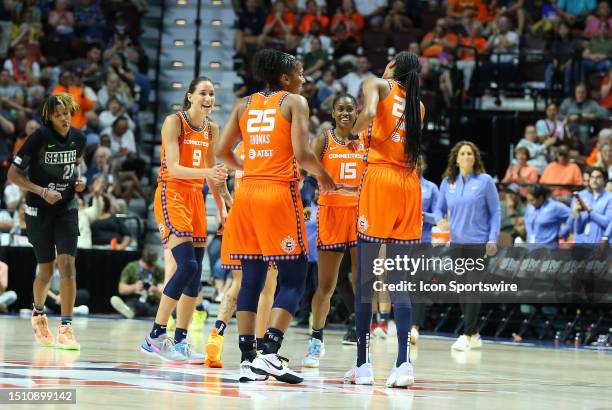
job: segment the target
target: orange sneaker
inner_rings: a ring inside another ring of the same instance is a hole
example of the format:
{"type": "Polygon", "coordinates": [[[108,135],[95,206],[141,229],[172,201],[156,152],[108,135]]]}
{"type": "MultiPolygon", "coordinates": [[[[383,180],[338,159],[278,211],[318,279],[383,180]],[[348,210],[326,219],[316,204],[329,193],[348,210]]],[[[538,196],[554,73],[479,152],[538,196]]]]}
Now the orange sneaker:
{"type": "Polygon", "coordinates": [[[32,312],[31,322],[34,329],[35,335],[37,341],[44,346],[49,347],[54,346],[54,337],[49,328],[47,316],[45,314],[34,316],[34,312],[32,312]]]}
{"type": "Polygon", "coordinates": [[[213,328],[208,338],[207,343],[205,347],[206,357],[205,361],[205,365],[211,368],[223,368],[223,363],[221,360],[221,353],[223,348],[224,336],[218,335],[218,328],[213,328]]]}
{"type": "Polygon", "coordinates": [[[66,325],[60,325],[58,334],[56,347],[61,349],[70,350],[80,350],[80,345],[77,341],[74,335],[73,329],[71,323],[66,325]]]}

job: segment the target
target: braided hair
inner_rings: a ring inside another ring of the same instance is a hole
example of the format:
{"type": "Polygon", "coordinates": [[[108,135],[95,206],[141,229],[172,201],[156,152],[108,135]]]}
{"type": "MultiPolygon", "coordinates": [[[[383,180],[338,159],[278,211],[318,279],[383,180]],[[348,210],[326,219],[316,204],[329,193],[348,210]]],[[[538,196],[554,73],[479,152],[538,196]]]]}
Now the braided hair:
{"type": "Polygon", "coordinates": [[[75,103],[71,95],[66,93],[60,93],[53,96],[48,97],[43,103],[41,107],[41,114],[44,124],[49,124],[53,115],[58,108],[59,107],[64,107],[73,114],[80,109],[79,104],[75,103]]]}
{"type": "Polygon", "coordinates": [[[295,68],[298,62],[295,56],[273,49],[260,49],[254,56],[252,62],[252,73],[255,80],[265,83],[268,88],[275,89],[281,88],[280,79],[281,75],[286,74],[290,74],[295,68]]]}

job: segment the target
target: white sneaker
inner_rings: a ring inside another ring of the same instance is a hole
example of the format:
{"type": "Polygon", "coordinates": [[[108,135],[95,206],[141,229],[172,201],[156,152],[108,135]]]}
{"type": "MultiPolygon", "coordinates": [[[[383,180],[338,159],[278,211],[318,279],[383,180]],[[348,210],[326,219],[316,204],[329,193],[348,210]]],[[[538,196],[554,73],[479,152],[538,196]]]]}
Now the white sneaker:
{"type": "Polygon", "coordinates": [[[410,341],[411,345],[416,345],[418,340],[419,334],[419,332],[417,328],[413,327],[412,328],[410,332],[410,341]]]}
{"type": "Polygon", "coordinates": [[[352,369],[345,373],[344,378],[344,383],[347,383],[359,385],[374,385],[374,378],[371,363],[365,363],[358,367],[354,366],[352,369]]]}
{"type": "Polygon", "coordinates": [[[469,340],[470,349],[477,349],[481,347],[482,347],[482,341],[479,334],[475,334],[470,337],[469,340]]]}
{"type": "Polygon", "coordinates": [[[240,365],[240,372],[239,381],[245,383],[243,382],[263,381],[267,380],[268,376],[266,375],[261,375],[254,372],[251,368],[252,363],[247,360],[243,360],[240,365]]]}
{"type": "Polygon", "coordinates": [[[410,386],[414,384],[414,374],[412,365],[408,362],[404,362],[398,367],[392,369],[391,373],[386,382],[386,387],[393,388],[405,388],[410,386]]]}
{"type": "Polygon", "coordinates": [[[302,382],[303,378],[297,373],[291,370],[285,363],[289,363],[287,359],[282,357],[277,354],[265,354],[263,355],[258,355],[251,364],[251,370],[256,373],[262,375],[269,375],[280,381],[291,384],[297,384],[302,382]]]}
{"type": "Polygon", "coordinates": [[[111,297],[110,302],[114,309],[125,317],[129,319],[133,319],[135,315],[131,308],[119,297],[118,296],[115,296],[111,297]]]}
{"type": "Polygon", "coordinates": [[[302,364],[304,367],[313,368],[319,368],[320,358],[324,356],[325,350],[324,343],[318,339],[312,337],[309,342],[308,351],[303,359],[302,364]]]}
{"type": "Polygon", "coordinates": [[[461,351],[469,351],[470,349],[470,338],[466,335],[462,335],[458,337],[458,338],[453,344],[450,349],[461,351]]]}
{"type": "Polygon", "coordinates": [[[81,306],[75,307],[73,309],[73,314],[75,315],[86,316],[89,314],[89,310],[88,306],[84,305],[79,305],[81,306]]]}

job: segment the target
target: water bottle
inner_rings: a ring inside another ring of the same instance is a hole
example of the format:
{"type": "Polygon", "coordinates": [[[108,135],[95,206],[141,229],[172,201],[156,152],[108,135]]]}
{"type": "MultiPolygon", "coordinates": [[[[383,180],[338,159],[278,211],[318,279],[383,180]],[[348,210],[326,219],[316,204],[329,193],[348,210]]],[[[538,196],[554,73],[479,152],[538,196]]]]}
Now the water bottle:
{"type": "Polygon", "coordinates": [[[574,343],[574,344],[576,348],[580,347],[581,343],[580,333],[578,331],[575,336],[574,343]]]}
{"type": "Polygon", "coordinates": [[[560,336],[561,332],[559,331],[558,330],[555,334],[554,343],[557,347],[560,343],[560,336]]]}

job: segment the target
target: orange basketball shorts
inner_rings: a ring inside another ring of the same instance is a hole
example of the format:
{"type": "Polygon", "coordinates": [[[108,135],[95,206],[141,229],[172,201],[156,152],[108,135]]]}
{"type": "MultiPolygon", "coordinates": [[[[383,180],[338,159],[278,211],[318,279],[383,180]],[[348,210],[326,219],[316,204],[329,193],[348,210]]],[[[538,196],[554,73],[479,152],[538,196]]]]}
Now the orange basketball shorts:
{"type": "Polygon", "coordinates": [[[359,238],[368,241],[388,243],[409,243],[421,239],[422,219],[422,209],[420,181],[416,172],[407,172],[403,168],[369,164],[362,178],[360,189],[357,216],[357,233],[359,238]]]}
{"type": "Polygon", "coordinates": [[[300,255],[308,253],[306,231],[304,221],[302,205],[297,182],[288,183],[279,181],[263,180],[250,180],[244,179],[240,188],[235,194],[233,207],[227,219],[222,246],[222,254],[228,250],[230,259],[245,260],[251,259],[276,260],[286,260],[297,259],[300,255]]]}
{"type": "Polygon", "coordinates": [[[318,207],[317,220],[317,250],[332,250],[343,251],[350,247],[357,246],[356,218],[357,212],[357,207],[353,206],[326,206],[322,205],[318,207]]]}
{"type": "Polygon", "coordinates": [[[206,243],[207,239],[207,232],[206,211],[204,198],[200,188],[196,186],[190,186],[185,184],[166,182],[163,181],[158,184],[155,194],[154,201],[154,210],[162,242],[166,244],[171,234],[177,237],[192,237],[194,242],[206,243]]]}

